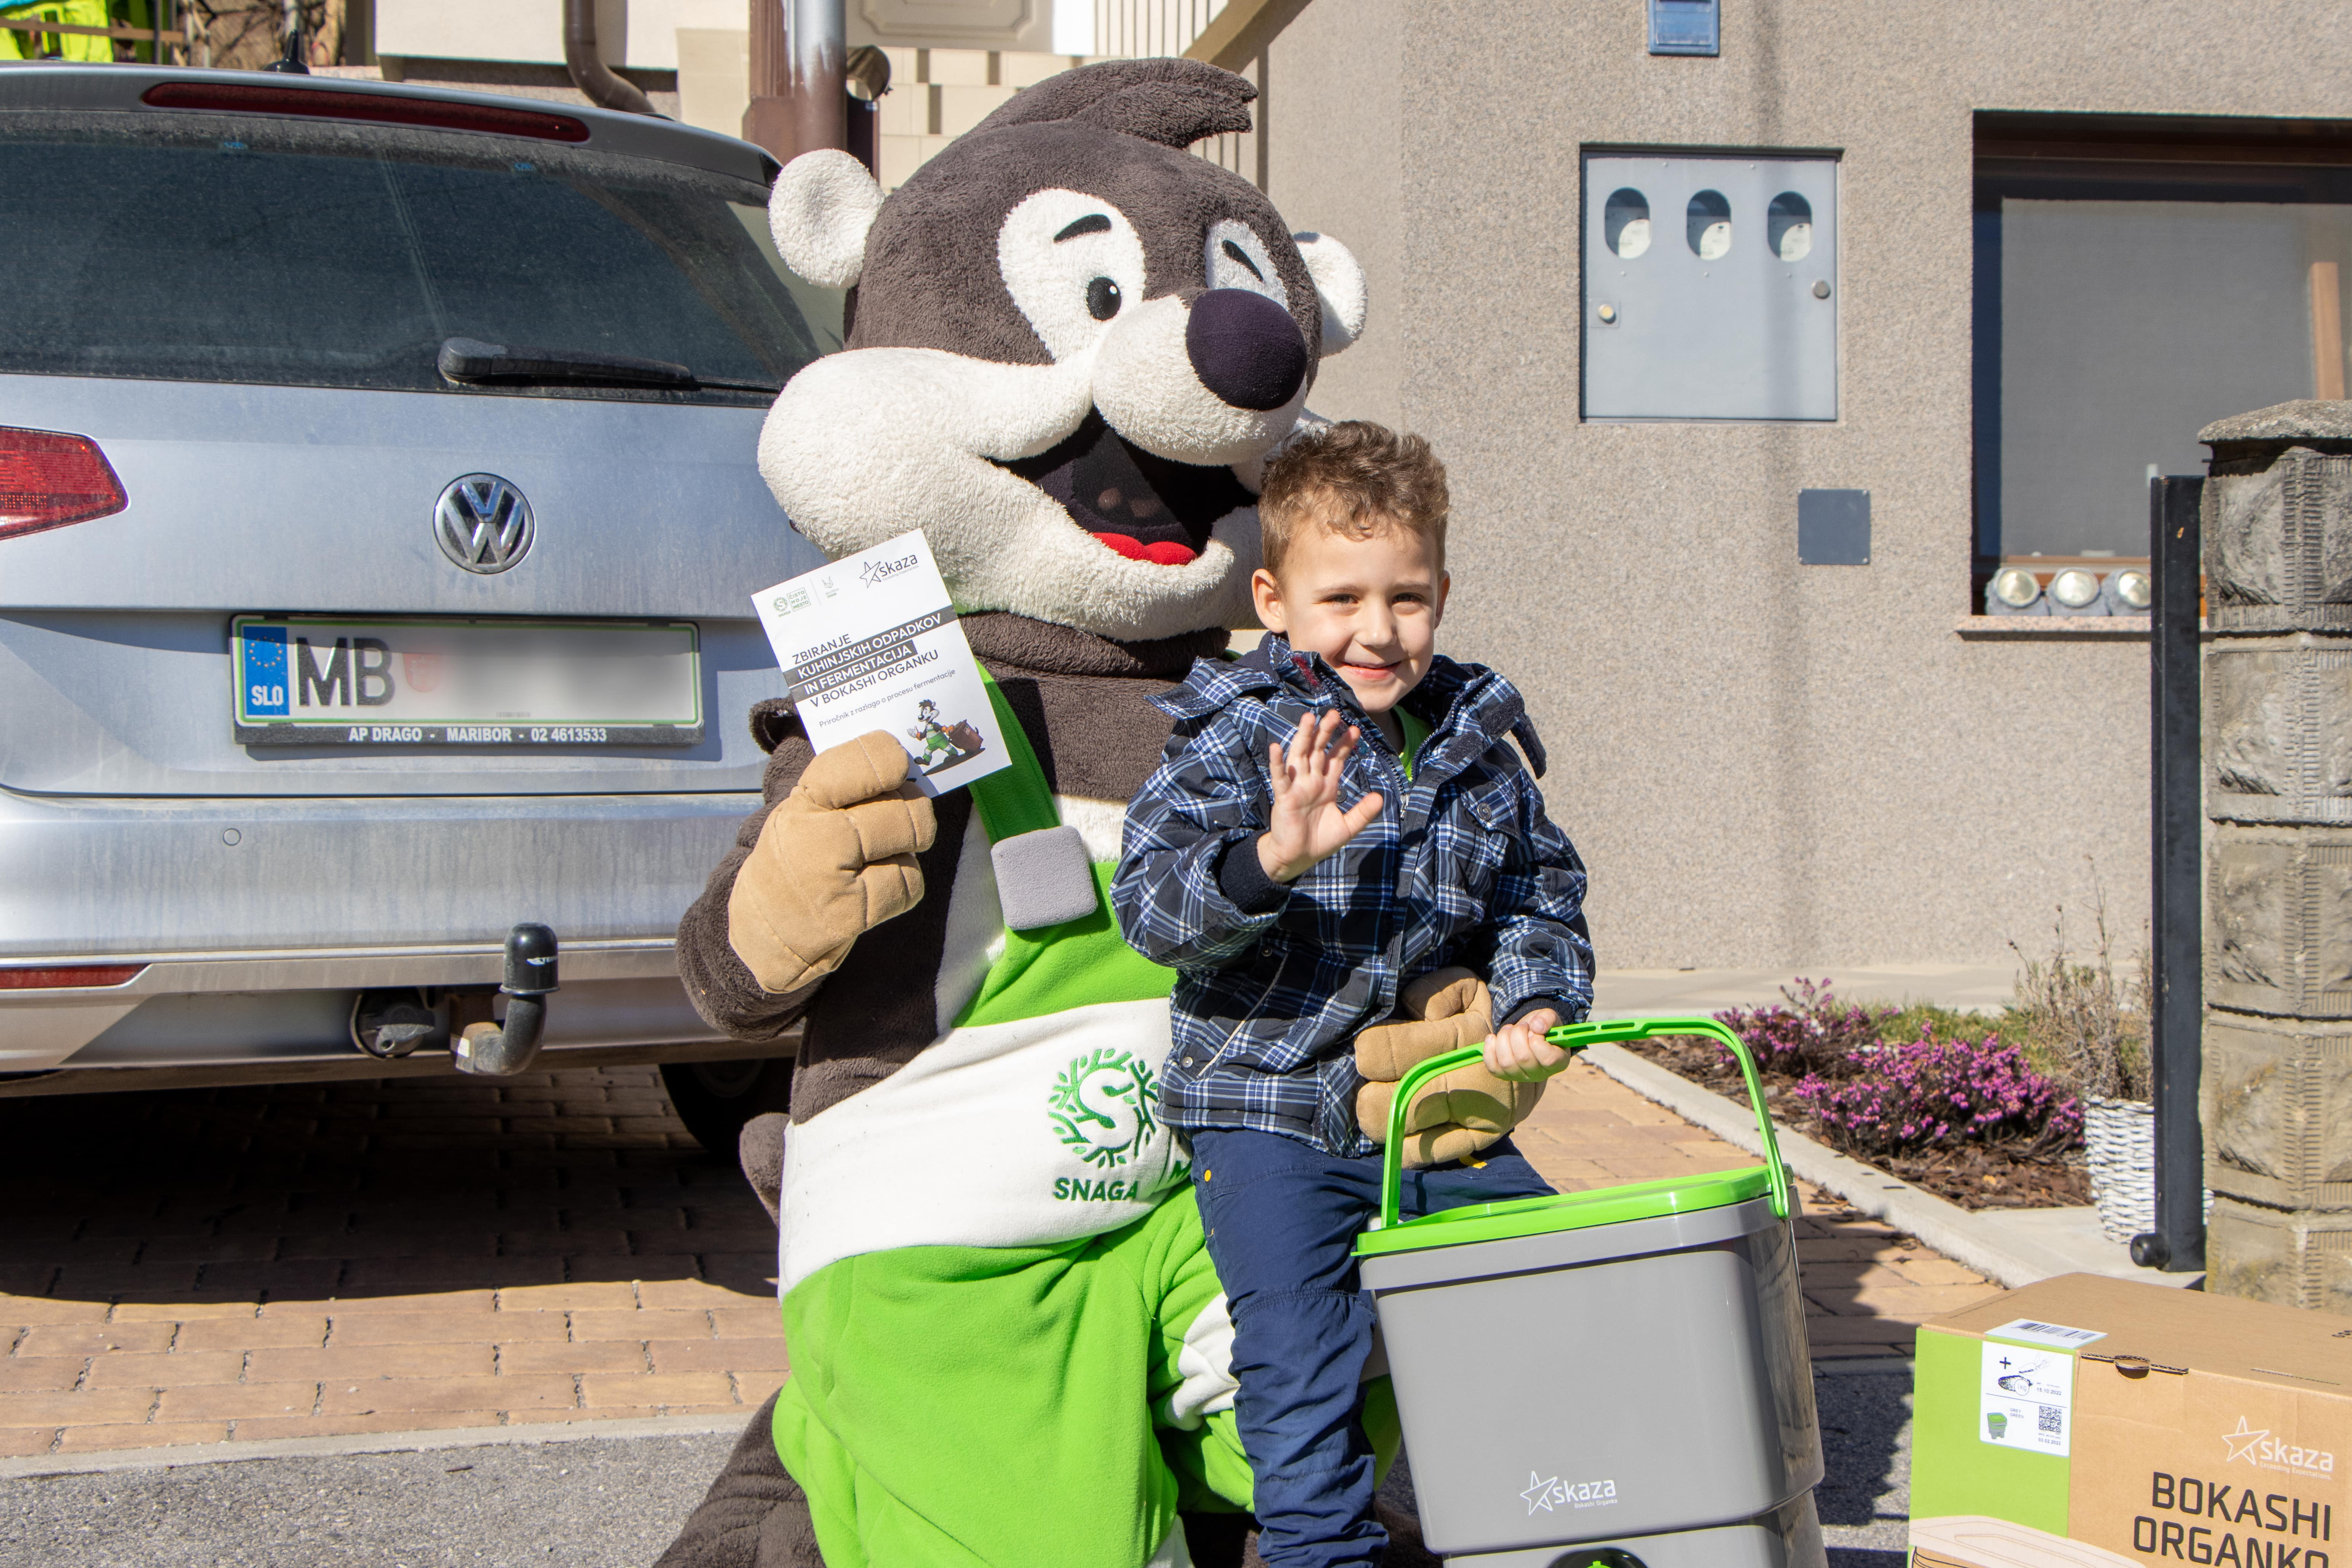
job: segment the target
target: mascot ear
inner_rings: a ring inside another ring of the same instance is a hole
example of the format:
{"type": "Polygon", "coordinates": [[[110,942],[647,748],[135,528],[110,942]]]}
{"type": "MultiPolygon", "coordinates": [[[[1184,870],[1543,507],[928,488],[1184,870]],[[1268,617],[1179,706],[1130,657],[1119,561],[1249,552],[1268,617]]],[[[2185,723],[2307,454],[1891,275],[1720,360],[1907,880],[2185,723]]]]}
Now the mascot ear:
{"type": "Polygon", "coordinates": [[[803,153],[783,168],[775,180],[769,205],[770,229],[782,259],[796,274],[821,287],[845,289],[855,286],[862,271],[866,239],[885,198],[877,184],[862,163],[846,153],[829,149],[803,153]]]}
{"type": "Polygon", "coordinates": [[[1319,357],[1329,357],[1350,346],[1360,335],[1366,321],[1368,307],[1366,279],[1360,266],[1344,244],[1326,235],[1307,232],[1293,236],[1315,285],[1321,303],[1322,329],[1319,357]]]}

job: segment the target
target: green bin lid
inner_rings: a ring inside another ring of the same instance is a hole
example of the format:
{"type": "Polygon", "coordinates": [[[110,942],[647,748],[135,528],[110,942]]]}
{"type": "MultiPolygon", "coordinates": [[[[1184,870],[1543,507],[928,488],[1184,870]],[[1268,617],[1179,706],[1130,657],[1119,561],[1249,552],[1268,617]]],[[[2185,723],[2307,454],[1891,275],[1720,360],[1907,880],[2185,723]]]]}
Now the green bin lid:
{"type": "Polygon", "coordinates": [[[1693,1175],[1671,1177],[1571,1194],[1466,1205],[1362,1233],[1353,1251],[1360,1258],[1600,1226],[1729,1205],[1764,1194],[1770,1189],[1769,1170],[1760,1166],[1693,1175]]]}

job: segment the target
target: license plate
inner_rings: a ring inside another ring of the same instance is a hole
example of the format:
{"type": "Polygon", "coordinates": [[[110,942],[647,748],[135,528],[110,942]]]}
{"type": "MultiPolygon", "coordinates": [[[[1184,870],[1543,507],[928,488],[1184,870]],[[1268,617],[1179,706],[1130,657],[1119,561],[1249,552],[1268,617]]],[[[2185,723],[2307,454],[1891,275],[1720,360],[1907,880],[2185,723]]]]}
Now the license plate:
{"type": "Polygon", "coordinates": [[[357,747],[694,745],[704,739],[698,627],[690,623],[552,622],[254,615],[236,616],[231,626],[235,737],[241,744],[357,747]]]}

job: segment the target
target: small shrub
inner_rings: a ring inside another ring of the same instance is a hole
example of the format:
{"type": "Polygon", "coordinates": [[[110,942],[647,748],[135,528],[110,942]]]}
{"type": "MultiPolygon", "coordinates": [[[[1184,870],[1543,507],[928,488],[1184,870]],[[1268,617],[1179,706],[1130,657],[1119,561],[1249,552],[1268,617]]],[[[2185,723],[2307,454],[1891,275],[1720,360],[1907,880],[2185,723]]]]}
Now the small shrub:
{"type": "Polygon", "coordinates": [[[2023,965],[2011,1017],[2030,1056],[2046,1066],[2051,1075],[2078,1094],[2146,1101],[2152,1094],[2147,1034],[2153,1002],[2152,953],[2144,946],[2137,955],[2133,976],[2127,981],[2116,976],[2102,894],[2095,910],[2095,952],[2080,959],[2069,952],[2062,907],[2053,930],[2053,952],[2047,960],[2031,960],[2011,943],[2023,965]]]}
{"type": "Polygon", "coordinates": [[[1877,1157],[1961,1144],[2019,1145],[2022,1155],[2053,1153],[2080,1139],[2081,1104],[2032,1068],[2021,1050],[1990,1035],[1979,1041],[1937,1037],[1925,1029],[1917,1039],[1886,1045],[1872,1056],[1869,1073],[1836,1081],[1811,1074],[1796,1086],[1795,1093],[1817,1116],[1828,1141],[1850,1152],[1877,1157]]]}
{"type": "Polygon", "coordinates": [[[1788,1005],[1729,1009],[1715,1016],[1747,1045],[1759,1069],[1792,1074],[1843,1073],[1855,1050],[1876,1047],[1882,1027],[1894,1010],[1842,1003],[1834,995],[1829,982],[1798,978],[1793,988],[1781,988],[1788,1005]]]}

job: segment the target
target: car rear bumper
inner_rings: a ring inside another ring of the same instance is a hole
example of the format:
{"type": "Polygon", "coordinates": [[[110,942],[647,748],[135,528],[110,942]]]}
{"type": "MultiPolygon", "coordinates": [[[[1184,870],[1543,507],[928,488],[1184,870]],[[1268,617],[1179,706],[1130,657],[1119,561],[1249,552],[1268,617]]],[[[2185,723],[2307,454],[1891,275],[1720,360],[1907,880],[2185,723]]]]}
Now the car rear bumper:
{"type": "Polygon", "coordinates": [[[548,923],[562,942],[563,986],[549,1005],[549,1052],[699,1044],[733,1055],[691,1009],[676,977],[673,931],[758,797],[741,795],[330,800],[141,800],[37,797],[0,792],[0,968],[139,964],[137,973],[113,986],[0,988],[0,1073],[76,1068],[250,1067],[361,1058],[348,1034],[352,1005],[362,990],[383,987],[488,987],[499,981],[504,934],[520,920],[548,923]]]}

